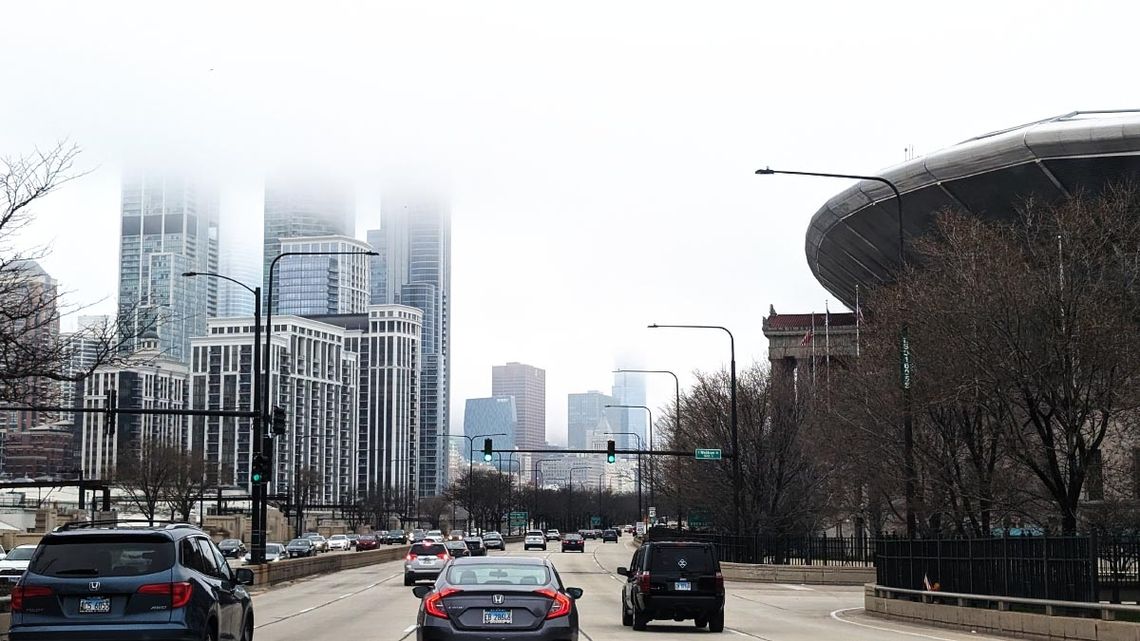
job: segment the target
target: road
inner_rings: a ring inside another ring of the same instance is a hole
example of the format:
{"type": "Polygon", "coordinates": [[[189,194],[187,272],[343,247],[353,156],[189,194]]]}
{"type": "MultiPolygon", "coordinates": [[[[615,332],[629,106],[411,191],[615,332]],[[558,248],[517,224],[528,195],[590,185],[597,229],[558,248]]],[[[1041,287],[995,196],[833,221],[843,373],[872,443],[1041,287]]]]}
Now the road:
{"type": "MultiPolygon", "coordinates": [[[[362,640],[395,641],[415,638],[415,617],[419,602],[402,583],[402,560],[331,574],[262,592],[254,597],[257,641],[313,641],[362,640]]],[[[958,641],[996,638],[976,634],[898,623],[870,617],[862,613],[862,587],[812,586],[727,582],[726,635],[764,641],[816,641],[823,640],[862,641],[958,641]]],[[[586,553],[559,553],[555,544],[545,553],[539,551],[523,552],[517,544],[509,546],[508,555],[550,556],[567,586],[582,587],[585,593],[578,603],[582,638],[587,641],[693,639],[694,635],[714,634],[694,627],[692,622],[651,622],[647,632],[636,632],[620,625],[621,578],[614,573],[616,567],[629,564],[633,549],[627,537],[617,545],[587,541],[586,553]]]]}

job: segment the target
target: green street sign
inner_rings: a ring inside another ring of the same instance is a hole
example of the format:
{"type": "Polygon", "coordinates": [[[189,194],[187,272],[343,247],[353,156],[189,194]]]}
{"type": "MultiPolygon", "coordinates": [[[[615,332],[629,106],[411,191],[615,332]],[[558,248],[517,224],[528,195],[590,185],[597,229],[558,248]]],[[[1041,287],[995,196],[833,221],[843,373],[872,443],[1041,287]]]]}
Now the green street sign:
{"type": "Polygon", "coordinates": [[[722,460],[722,450],[718,448],[714,449],[695,449],[695,459],[700,460],[722,460]]]}
{"type": "Polygon", "coordinates": [[[602,522],[602,516],[591,516],[591,527],[597,527],[601,526],[602,522]]]}
{"type": "Polygon", "coordinates": [[[512,512],[508,514],[511,527],[526,527],[528,520],[528,512],[512,512]]]}

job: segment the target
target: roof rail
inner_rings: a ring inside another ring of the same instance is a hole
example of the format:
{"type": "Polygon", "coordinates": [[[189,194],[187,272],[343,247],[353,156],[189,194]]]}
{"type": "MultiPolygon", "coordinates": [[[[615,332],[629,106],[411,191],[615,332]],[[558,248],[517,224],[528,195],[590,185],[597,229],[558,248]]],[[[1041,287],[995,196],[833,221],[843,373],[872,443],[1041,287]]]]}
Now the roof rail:
{"type": "Polygon", "coordinates": [[[77,521],[70,522],[56,527],[52,532],[58,532],[89,528],[116,528],[120,526],[126,526],[156,528],[162,527],[166,529],[172,529],[186,527],[194,528],[198,527],[188,523],[165,520],[129,519],[110,520],[77,521]]]}

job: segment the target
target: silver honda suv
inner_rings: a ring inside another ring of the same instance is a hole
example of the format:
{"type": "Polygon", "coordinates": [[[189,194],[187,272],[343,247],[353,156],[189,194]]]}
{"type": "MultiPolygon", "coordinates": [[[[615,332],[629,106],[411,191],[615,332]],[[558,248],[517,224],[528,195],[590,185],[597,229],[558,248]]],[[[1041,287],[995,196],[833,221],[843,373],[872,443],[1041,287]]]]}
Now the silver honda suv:
{"type": "Polygon", "coordinates": [[[446,563],[452,559],[443,543],[417,543],[412,545],[405,558],[404,575],[405,586],[410,586],[421,580],[435,580],[440,574],[446,563]]]}

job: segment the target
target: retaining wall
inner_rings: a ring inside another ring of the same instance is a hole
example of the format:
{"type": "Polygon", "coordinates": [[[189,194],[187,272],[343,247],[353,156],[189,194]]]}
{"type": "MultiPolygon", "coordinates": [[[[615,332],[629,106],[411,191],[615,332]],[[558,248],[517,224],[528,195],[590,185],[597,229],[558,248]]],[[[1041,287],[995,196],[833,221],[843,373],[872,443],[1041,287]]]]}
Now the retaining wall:
{"type": "Polygon", "coordinates": [[[313,557],[286,560],[254,566],[245,566],[254,571],[255,579],[255,586],[266,586],[298,579],[309,576],[324,574],[402,559],[409,550],[409,546],[396,546],[361,552],[326,553],[313,557]]]}
{"type": "Polygon", "coordinates": [[[726,580],[791,584],[844,585],[863,585],[876,580],[875,568],[831,566],[768,565],[721,562],[722,573],[726,580]]]}

